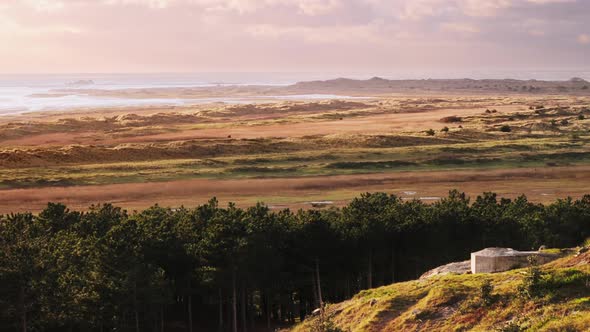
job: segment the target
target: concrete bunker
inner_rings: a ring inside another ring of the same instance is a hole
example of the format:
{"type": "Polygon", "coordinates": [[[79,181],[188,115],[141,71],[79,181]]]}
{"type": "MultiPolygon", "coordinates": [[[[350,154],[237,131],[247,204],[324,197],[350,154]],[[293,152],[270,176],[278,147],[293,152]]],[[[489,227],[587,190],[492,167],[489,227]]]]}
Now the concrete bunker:
{"type": "Polygon", "coordinates": [[[518,268],[529,266],[528,257],[535,257],[537,264],[545,264],[559,257],[558,255],[554,254],[545,253],[538,251],[518,251],[511,248],[487,248],[477,252],[471,253],[471,273],[490,273],[506,271],[518,268]]]}

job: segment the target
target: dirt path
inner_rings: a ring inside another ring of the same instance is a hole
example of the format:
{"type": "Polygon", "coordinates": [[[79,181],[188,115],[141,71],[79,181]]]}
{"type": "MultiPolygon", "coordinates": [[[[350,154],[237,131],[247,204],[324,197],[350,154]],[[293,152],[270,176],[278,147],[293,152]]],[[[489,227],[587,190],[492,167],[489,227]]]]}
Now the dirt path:
{"type": "Polygon", "coordinates": [[[457,188],[473,197],[485,191],[493,191],[504,197],[514,197],[525,193],[531,201],[542,202],[550,202],[560,197],[572,196],[578,198],[590,192],[590,166],[572,167],[540,168],[524,168],[501,170],[476,170],[386,173],[379,174],[270,179],[213,180],[201,179],[156,183],[116,184],[111,185],[0,190],[0,213],[31,211],[39,211],[49,202],[61,202],[74,209],[85,209],[91,204],[110,202],[129,209],[141,209],[157,203],[166,206],[196,206],[214,196],[218,197],[222,202],[233,201],[243,206],[252,204],[260,200],[275,207],[308,208],[313,200],[332,200],[338,205],[363,192],[370,191],[383,191],[396,194],[408,199],[415,198],[432,201],[447,194],[449,189],[457,188]]]}

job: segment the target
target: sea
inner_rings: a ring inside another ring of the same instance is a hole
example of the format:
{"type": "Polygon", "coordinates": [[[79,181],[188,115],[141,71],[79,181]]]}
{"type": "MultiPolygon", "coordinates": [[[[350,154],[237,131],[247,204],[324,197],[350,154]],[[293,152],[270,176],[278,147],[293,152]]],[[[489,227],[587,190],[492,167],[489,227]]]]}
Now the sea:
{"type": "MultiPolygon", "coordinates": [[[[62,111],[87,108],[129,107],[151,105],[183,105],[219,102],[230,103],[254,102],[260,97],[235,97],[190,99],[172,98],[125,98],[105,97],[88,95],[84,90],[92,89],[113,90],[187,87],[240,86],[260,85],[267,86],[287,86],[301,81],[324,80],[342,77],[357,79],[367,79],[373,77],[380,77],[388,79],[441,79],[445,78],[500,79],[510,78],[514,79],[567,80],[576,77],[590,80],[590,69],[517,69],[469,70],[452,68],[431,70],[420,69],[371,72],[247,72],[189,73],[124,73],[107,74],[103,73],[67,74],[0,74],[0,115],[12,115],[32,112],[57,110],[62,111]],[[64,89],[70,90],[67,94],[56,92],[64,89]]],[[[271,98],[279,100],[304,99],[322,99],[353,98],[348,96],[315,94],[264,97],[265,101],[271,98]]]]}

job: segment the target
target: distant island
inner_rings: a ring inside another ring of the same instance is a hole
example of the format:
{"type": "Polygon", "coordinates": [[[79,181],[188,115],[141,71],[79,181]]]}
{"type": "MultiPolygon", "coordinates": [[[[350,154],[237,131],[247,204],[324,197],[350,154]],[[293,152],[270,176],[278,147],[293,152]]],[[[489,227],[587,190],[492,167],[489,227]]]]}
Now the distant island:
{"type": "Polygon", "coordinates": [[[374,77],[367,80],[359,80],[344,78],[320,81],[299,82],[284,89],[300,93],[310,91],[317,93],[395,93],[447,92],[476,93],[541,94],[559,94],[590,95],[590,82],[580,78],[573,78],[567,81],[520,80],[514,79],[485,79],[479,80],[466,78],[462,79],[425,79],[403,80],[390,80],[378,77],[374,77]]]}
{"type": "MultiPolygon", "coordinates": [[[[237,85],[221,85],[205,87],[167,87],[132,89],[110,90],[88,88],[81,91],[89,95],[111,97],[143,98],[194,98],[231,97],[272,96],[289,95],[306,95],[317,94],[351,96],[368,96],[373,97],[391,95],[430,95],[453,94],[484,95],[496,94],[509,95],[551,95],[590,96],[590,82],[580,78],[574,78],[564,81],[523,80],[513,79],[429,79],[391,80],[378,77],[374,77],[366,80],[343,78],[319,81],[303,81],[287,86],[237,85]]],[[[77,81],[77,86],[93,84],[90,81],[77,81]]],[[[53,92],[70,93],[69,89],[61,89],[53,92]]],[[[75,90],[76,94],[81,92],[80,88],[75,90]]]]}
{"type": "Polygon", "coordinates": [[[76,80],[78,81],[73,81],[66,84],[66,85],[71,86],[82,86],[93,85],[96,83],[92,80],[76,80]]]}

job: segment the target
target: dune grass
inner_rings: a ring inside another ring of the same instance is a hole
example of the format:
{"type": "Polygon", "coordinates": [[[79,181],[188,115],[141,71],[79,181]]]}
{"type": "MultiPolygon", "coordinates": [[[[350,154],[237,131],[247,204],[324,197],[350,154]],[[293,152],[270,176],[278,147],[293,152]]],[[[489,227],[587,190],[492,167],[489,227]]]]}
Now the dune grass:
{"type": "MultiPolygon", "coordinates": [[[[186,114],[164,113],[147,116],[132,115],[100,119],[71,119],[37,125],[21,124],[8,124],[1,128],[0,133],[19,136],[28,130],[30,134],[63,130],[98,128],[104,134],[124,137],[151,134],[154,130],[171,132],[239,126],[267,126],[278,122],[331,121],[340,117],[351,117],[419,111],[449,107],[471,107],[488,104],[493,101],[497,107],[507,107],[516,103],[523,108],[511,113],[483,113],[462,117],[460,123],[449,124],[449,132],[436,131],[433,137],[420,130],[396,131],[388,134],[358,133],[293,137],[272,137],[253,139],[215,139],[113,146],[78,146],[56,149],[52,147],[16,152],[10,148],[0,152],[0,157],[7,156],[8,163],[0,174],[0,189],[19,188],[152,182],[203,178],[218,179],[269,178],[381,173],[408,171],[422,171],[532,167],[548,167],[590,164],[590,109],[579,106],[529,109],[523,105],[545,102],[523,98],[457,98],[435,100],[416,98],[385,100],[354,104],[341,103],[297,103],[219,107],[186,114]],[[512,130],[506,134],[498,129],[508,125],[512,130]],[[38,163],[42,166],[30,167],[27,163],[38,163]],[[231,120],[236,115],[247,118],[231,120]],[[24,157],[21,163],[11,161],[24,157]],[[259,114],[272,117],[259,119],[259,114]]],[[[568,102],[575,106],[575,100],[557,98],[554,102],[568,102]]]]}
{"type": "Polygon", "coordinates": [[[553,138],[533,139],[528,138],[452,144],[372,148],[333,148],[277,153],[235,155],[207,158],[183,159],[169,159],[149,161],[104,163],[26,168],[6,168],[0,175],[0,188],[18,188],[54,186],[85,185],[169,181],[196,178],[224,179],[294,177],[394,172],[405,171],[429,171],[459,169],[487,169],[581,165],[590,164],[590,138],[583,137],[575,141],[566,138],[558,139],[553,138]]]}
{"type": "MultiPolygon", "coordinates": [[[[392,284],[388,286],[362,291],[350,300],[329,306],[328,311],[336,325],[344,331],[356,332],[365,331],[585,331],[590,329],[590,254],[582,257],[569,256],[542,267],[543,274],[544,292],[542,296],[532,299],[523,297],[517,289],[522,282],[527,269],[522,269],[493,274],[476,274],[439,276],[426,279],[392,284]],[[493,286],[492,300],[488,305],[483,302],[480,288],[487,281],[493,286]]],[[[305,332],[312,321],[307,321],[293,328],[293,332],[305,332]]]]}

